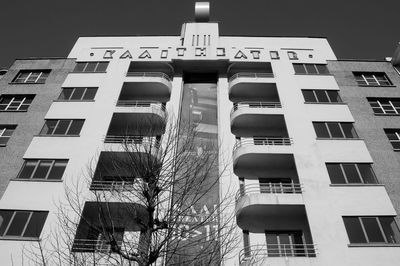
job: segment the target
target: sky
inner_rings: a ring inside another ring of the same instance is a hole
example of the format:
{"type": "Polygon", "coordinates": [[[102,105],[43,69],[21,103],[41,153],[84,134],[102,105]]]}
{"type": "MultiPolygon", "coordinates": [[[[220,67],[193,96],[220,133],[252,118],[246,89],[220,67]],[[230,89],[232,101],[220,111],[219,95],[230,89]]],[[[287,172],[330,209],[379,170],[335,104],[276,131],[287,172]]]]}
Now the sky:
{"type": "MultiPolygon", "coordinates": [[[[136,35],[179,35],[182,23],[194,20],[194,0],[34,0],[3,0],[0,4],[0,67],[9,67],[15,58],[38,57],[66,57],[79,36],[136,35]]],[[[220,35],[289,36],[306,36],[327,37],[338,59],[376,59],[380,60],[392,55],[400,38],[399,21],[400,0],[241,0],[211,0],[211,21],[219,21],[220,35]]]]}

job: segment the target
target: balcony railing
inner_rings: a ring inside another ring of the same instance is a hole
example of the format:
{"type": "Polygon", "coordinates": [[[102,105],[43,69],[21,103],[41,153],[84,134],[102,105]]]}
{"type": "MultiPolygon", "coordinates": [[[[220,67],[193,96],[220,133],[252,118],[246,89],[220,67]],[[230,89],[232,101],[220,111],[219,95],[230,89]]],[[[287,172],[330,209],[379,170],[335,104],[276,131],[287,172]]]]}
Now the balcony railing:
{"type": "Polygon", "coordinates": [[[114,181],[94,180],[91,182],[90,189],[93,190],[98,190],[117,191],[130,191],[136,188],[137,188],[134,181],[124,181],[120,180],[114,181]]]}
{"type": "Polygon", "coordinates": [[[236,111],[240,109],[249,108],[282,108],[282,106],[280,102],[237,102],[239,103],[234,103],[231,112],[231,114],[236,111]]]}
{"type": "Polygon", "coordinates": [[[260,145],[271,146],[288,146],[293,144],[293,142],[292,138],[284,137],[255,137],[251,138],[244,138],[236,139],[236,142],[234,146],[234,151],[238,148],[246,146],[256,146],[260,145]]]}
{"type": "MultiPolygon", "coordinates": [[[[102,239],[96,240],[98,239],[75,239],[72,247],[72,251],[75,252],[92,252],[109,253],[112,251],[111,248],[109,241],[102,239]]],[[[121,244],[120,242],[119,245],[121,244]]]]}
{"type": "Polygon", "coordinates": [[[240,264],[245,263],[255,263],[263,261],[266,263],[268,261],[267,257],[315,257],[317,253],[315,244],[268,244],[264,245],[255,245],[247,247],[241,250],[239,254],[239,260],[240,264]]]}
{"type": "Polygon", "coordinates": [[[106,143],[122,143],[141,146],[148,148],[147,147],[159,148],[160,146],[160,140],[158,140],[154,137],[131,136],[115,135],[107,135],[104,139],[105,144],[106,143]]]}
{"type": "Polygon", "coordinates": [[[230,77],[228,81],[230,82],[238,78],[272,78],[274,77],[274,73],[252,73],[240,72],[242,73],[237,73],[230,77]]]}
{"type": "Polygon", "coordinates": [[[270,182],[271,183],[253,184],[246,185],[242,187],[241,187],[237,193],[236,197],[236,201],[237,200],[246,195],[251,194],[269,193],[270,194],[297,194],[302,193],[303,189],[303,185],[298,183],[281,183],[283,182],[278,183],[274,183],[270,182]]]}
{"type": "Polygon", "coordinates": [[[148,77],[157,78],[161,78],[165,79],[170,82],[171,80],[171,78],[167,75],[165,73],[159,72],[127,72],[127,77],[148,77]]]}

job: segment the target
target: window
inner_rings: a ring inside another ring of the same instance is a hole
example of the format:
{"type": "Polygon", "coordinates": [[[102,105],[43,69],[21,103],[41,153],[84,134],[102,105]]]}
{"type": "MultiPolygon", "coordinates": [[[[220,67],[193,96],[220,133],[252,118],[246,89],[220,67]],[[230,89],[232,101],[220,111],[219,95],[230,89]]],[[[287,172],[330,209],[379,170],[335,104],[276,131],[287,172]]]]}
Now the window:
{"type": "Polygon", "coordinates": [[[353,126],[353,123],[347,122],[313,122],[313,124],[316,134],[318,138],[338,138],[351,139],[358,138],[358,136],[353,126]]]}
{"type": "Polygon", "coordinates": [[[106,72],[107,67],[109,63],[110,62],[77,62],[73,72],[83,72],[87,73],[102,72],[106,72]]]}
{"type": "Polygon", "coordinates": [[[400,113],[400,98],[367,98],[367,99],[371,106],[373,110],[374,114],[382,114],[395,115],[399,115],[400,113]]]}
{"type": "Polygon", "coordinates": [[[342,101],[337,90],[302,90],[303,95],[306,103],[341,103],[342,101]]]}
{"type": "Polygon", "coordinates": [[[0,98],[0,111],[27,111],[27,110],[29,106],[32,102],[34,98],[34,95],[1,95],[0,98]]]}
{"type": "Polygon", "coordinates": [[[324,64],[310,64],[294,63],[293,65],[295,72],[295,74],[299,74],[318,75],[326,75],[330,74],[328,69],[326,65],[324,64]]]}
{"type": "Polygon", "coordinates": [[[41,232],[48,214],[48,211],[33,211],[11,210],[0,210],[0,238],[4,237],[21,238],[39,238],[41,232]]]}
{"type": "Polygon", "coordinates": [[[269,257],[288,256],[306,256],[311,257],[315,256],[315,251],[311,245],[307,245],[302,232],[300,231],[265,231],[267,248],[267,253],[269,257]]]}
{"type": "Polygon", "coordinates": [[[66,167],[69,160],[63,159],[27,159],[24,164],[19,174],[18,175],[17,179],[42,180],[61,180],[66,167]]]}
{"type": "Polygon", "coordinates": [[[47,135],[64,136],[79,135],[84,122],[84,120],[82,119],[59,119],[61,120],[53,119],[47,119],[40,133],[40,135],[47,135]]]}
{"type": "Polygon", "coordinates": [[[400,234],[399,229],[393,217],[389,216],[379,216],[377,217],[343,217],[344,222],[349,239],[351,244],[372,243],[379,243],[396,244],[400,243],[400,234]]]}
{"type": "Polygon", "coordinates": [[[332,184],[376,184],[378,183],[376,179],[375,175],[371,166],[371,164],[365,163],[327,163],[326,165],[332,184]]]}
{"type": "Polygon", "coordinates": [[[365,86],[391,86],[392,84],[390,80],[388,78],[385,73],[381,72],[353,72],[353,73],[358,84],[358,85],[365,86]]]}
{"type": "Polygon", "coordinates": [[[50,71],[51,70],[21,70],[18,74],[13,81],[13,83],[45,83],[46,80],[49,75],[50,71]]]}
{"type": "Polygon", "coordinates": [[[93,100],[96,94],[97,90],[97,88],[93,87],[80,87],[76,88],[63,88],[63,89],[58,99],[58,100],[73,101],[78,101],[93,100]]]}
{"type": "Polygon", "coordinates": [[[394,150],[399,151],[400,151],[400,129],[384,129],[385,132],[388,138],[394,149],[394,150]]]}
{"type": "Polygon", "coordinates": [[[16,125],[0,125],[0,147],[2,146],[6,146],[7,143],[14,131],[16,127],[16,125]]]}

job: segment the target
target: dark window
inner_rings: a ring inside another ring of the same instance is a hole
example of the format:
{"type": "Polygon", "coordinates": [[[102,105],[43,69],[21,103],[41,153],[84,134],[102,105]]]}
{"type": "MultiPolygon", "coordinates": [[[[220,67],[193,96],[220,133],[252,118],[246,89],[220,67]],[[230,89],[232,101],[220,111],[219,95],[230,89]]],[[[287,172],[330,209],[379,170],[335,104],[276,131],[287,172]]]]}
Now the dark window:
{"type": "Polygon", "coordinates": [[[1,95],[0,98],[0,111],[26,111],[34,98],[34,95],[1,95]]]}
{"type": "Polygon", "coordinates": [[[13,82],[14,83],[44,83],[49,75],[50,71],[51,70],[21,70],[14,79],[13,82]]]}
{"type": "Polygon", "coordinates": [[[351,139],[358,138],[358,136],[353,126],[353,123],[345,122],[313,122],[313,124],[316,134],[318,138],[338,138],[351,139]]]}
{"type": "Polygon", "coordinates": [[[83,72],[87,73],[102,72],[106,72],[109,62],[77,62],[73,72],[83,72]]]}
{"type": "Polygon", "coordinates": [[[17,178],[20,179],[34,179],[39,180],[37,179],[46,180],[61,180],[66,167],[69,160],[59,159],[27,159],[24,164],[17,178]]]}
{"type": "Polygon", "coordinates": [[[312,245],[307,245],[304,239],[303,233],[300,231],[265,231],[266,236],[267,250],[268,256],[272,257],[281,256],[315,256],[315,250],[310,246],[312,245]]]}
{"type": "Polygon", "coordinates": [[[75,88],[63,88],[63,89],[58,99],[58,100],[75,101],[89,100],[93,100],[95,96],[97,91],[97,87],[87,87],[89,88],[83,87],[79,87],[75,88]]]}
{"type": "Polygon", "coordinates": [[[79,135],[80,132],[83,125],[84,121],[83,119],[62,119],[58,120],[48,119],[50,120],[46,120],[44,125],[40,133],[40,135],[54,135],[58,136],[59,135],[64,136],[79,135]]]}
{"type": "Polygon", "coordinates": [[[338,91],[334,90],[302,90],[303,95],[306,103],[341,103],[342,101],[338,93],[338,91]]]}
{"type": "Polygon", "coordinates": [[[0,125],[0,146],[6,146],[7,143],[14,131],[16,127],[16,125],[0,125]]]}
{"type": "Polygon", "coordinates": [[[400,113],[400,98],[367,98],[375,114],[380,114],[399,115],[400,113]]]}
{"type": "Polygon", "coordinates": [[[43,227],[48,214],[48,212],[44,211],[31,211],[9,210],[0,210],[0,237],[7,237],[30,238],[37,238],[39,237],[43,227]]]}
{"type": "Polygon", "coordinates": [[[379,216],[377,217],[343,217],[343,218],[347,233],[349,237],[350,243],[381,243],[396,244],[400,243],[400,233],[397,225],[393,217],[387,216],[379,216]]]}
{"type": "Polygon", "coordinates": [[[317,75],[326,75],[330,74],[325,64],[308,64],[294,63],[293,66],[296,74],[300,74],[317,75]]]}
{"type": "Polygon", "coordinates": [[[358,85],[369,86],[391,86],[392,84],[385,73],[383,72],[353,72],[353,73],[358,84],[358,85]]]}
{"type": "Polygon", "coordinates": [[[394,150],[399,151],[400,151],[400,129],[384,129],[385,132],[394,150]]]}
{"type": "Polygon", "coordinates": [[[327,163],[326,165],[332,184],[350,184],[354,183],[369,184],[376,184],[377,182],[375,175],[372,168],[371,164],[365,163],[327,163]]]}

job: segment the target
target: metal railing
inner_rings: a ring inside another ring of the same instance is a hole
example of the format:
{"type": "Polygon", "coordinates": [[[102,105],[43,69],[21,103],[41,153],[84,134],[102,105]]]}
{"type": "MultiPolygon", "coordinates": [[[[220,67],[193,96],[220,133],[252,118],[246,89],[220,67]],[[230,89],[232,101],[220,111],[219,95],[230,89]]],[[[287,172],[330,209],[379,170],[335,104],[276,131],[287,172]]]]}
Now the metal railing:
{"type": "Polygon", "coordinates": [[[257,145],[264,146],[288,146],[293,144],[293,142],[292,138],[284,137],[255,137],[251,138],[244,138],[236,139],[236,142],[233,150],[235,151],[237,148],[245,146],[259,146],[257,145]]]}
{"type": "Polygon", "coordinates": [[[278,183],[268,182],[270,183],[253,184],[249,184],[244,186],[239,189],[236,195],[236,200],[246,195],[251,194],[269,193],[270,194],[297,194],[302,193],[303,189],[303,185],[298,183],[284,183],[280,182],[278,183]]]}
{"type": "Polygon", "coordinates": [[[134,181],[124,181],[120,180],[112,181],[98,180],[94,180],[91,182],[90,189],[93,190],[99,190],[118,191],[127,191],[132,190],[136,187],[134,181]]]}
{"type": "Polygon", "coordinates": [[[160,140],[156,139],[156,137],[151,137],[133,136],[113,135],[109,135],[105,136],[104,141],[106,143],[123,143],[135,145],[138,145],[138,147],[142,146],[146,148],[151,147],[155,148],[159,148],[160,146],[160,140]]]}
{"type": "Polygon", "coordinates": [[[246,262],[249,263],[257,263],[257,261],[261,261],[267,257],[316,257],[317,252],[315,244],[268,244],[264,245],[254,245],[246,247],[240,251],[239,256],[239,263],[241,264],[246,262]]]}
{"type": "Polygon", "coordinates": [[[282,108],[282,106],[280,102],[253,102],[250,101],[246,102],[242,102],[234,103],[232,108],[231,113],[238,110],[238,109],[249,108],[282,108]]]}
{"type": "Polygon", "coordinates": [[[272,78],[274,77],[274,73],[253,73],[239,72],[241,73],[237,73],[230,77],[228,81],[230,82],[238,78],[272,78]]]}
{"type": "MultiPolygon", "coordinates": [[[[73,243],[72,250],[72,252],[91,252],[110,253],[111,251],[111,247],[110,242],[104,239],[75,239],[73,243]]],[[[118,243],[119,245],[122,243],[118,243]]]]}
{"type": "Polygon", "coordinates": [[[163,103],[155,101],[147,101],[129,100],[118,100],[116,105],[118,106],[129,107],[148,108],[150,107],[159,109],[163,111],[165,111],[166,107],[167,106],[163,103]]]}
{"type": "Polygon", "coordinates": [[[167,81],[171,82],[171,78],[167,75],[165,73],[159,72],[127,72],[126,76],[129,77],[153,77],[166,79],[167,81]]]}

